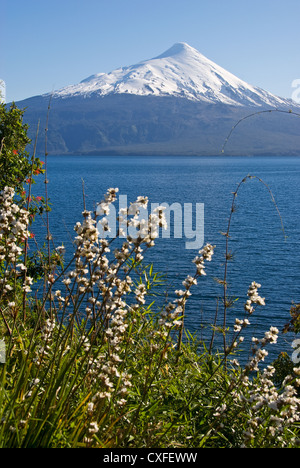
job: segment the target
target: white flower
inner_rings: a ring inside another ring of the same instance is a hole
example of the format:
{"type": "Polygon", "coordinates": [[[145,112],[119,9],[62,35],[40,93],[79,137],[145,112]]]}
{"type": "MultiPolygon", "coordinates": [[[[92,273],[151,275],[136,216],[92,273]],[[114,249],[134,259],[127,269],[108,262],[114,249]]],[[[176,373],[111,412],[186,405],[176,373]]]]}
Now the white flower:
{"type": "Polygon", "coordinates": [[[89,432],[90,434],[94,434],[98,432],[99,431],[99,427],[97,423],[98,422],[91,422],[89,426],[89,432]]]}
{"type": "Polygon", "coordinates": [[[88,404],[87,411],[90,413],[92,413],[94,409],[94,404],[93,402],[89,402],[88,404]]]}

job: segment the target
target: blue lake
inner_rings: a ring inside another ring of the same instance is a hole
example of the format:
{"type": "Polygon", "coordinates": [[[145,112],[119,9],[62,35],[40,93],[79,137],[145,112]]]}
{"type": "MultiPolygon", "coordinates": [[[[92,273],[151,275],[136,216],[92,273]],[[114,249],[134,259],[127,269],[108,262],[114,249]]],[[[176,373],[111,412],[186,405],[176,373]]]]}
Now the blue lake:
{"type": "MultiPolygon", "coordinates": [[[[250,319],[251,325],[245,332],[244,353],[248,352],[249,341],[252,336],[261,337],[272,325],[280,329],[289,321],[292,302],[300,302],[299,268],[300,264],[300,157],[199,157],[49,156],[47,162],[49,183],[48,192],[52,205],[50,216],[50,226],[56,245],[67,244],[75,234],[73,229],[76,222],[81,220],[83,207],[82,184],[84,180],[85,197],[87,208],[93,210],[96,203],[101,201],[106,190],[111,187],[119,187],[119,194],[128,196],[128,203],[132,202],[140,195],[148,196],[150,203],[179,203],[204,204],[204,241],[216,245],[213,261],[206,267],[207,275],[199,280],[188,303],[186,313],[186,327],[192,332],[207,337],[211,336],[210,325],[214,320],[217,298],[222,296],[222,287],[215,281],[216,277],[223,278],[224,270],[225,238],[219,233],[226,231],[232,200],[232,193],[243,178],[249,174],[259,177],[271,190],[281,215],[281,219],[266,186],[255,178],[241,185],[237,199],[237,210],[233,216],[231,230],[230,249],[235,259],[228,265],[229,295],[238,299],[228,313],[228,326],[236,319],[244,316],[243,306],[247,298],[247,290],[253,280],[261,284],[260,295],[266,298],[266,307],[260,307],[250,319]]],[[[173,291],[182,287],[181,282],[189,274],[193,275],[195,270],[192,260],[197,254],[197,249],[186,249],[186,239],[173,239],[172,232],[169,239],[159,238],[153,248],[149,250],[145,258],[146,263],[153,262],[155,271],[167,273],[171,296],[173,291]]],[[[278,351],[285,350],[291,355],[291,337],[281,335],[277,345],[269,348],[271,357],[278,356],[278,351]]],[[[35,195],[44,195],[44,184],[42,176],[34,188],[35,195]]],[[[43,240],[46,230],[40,225],[36,236],[43,240]]]]}

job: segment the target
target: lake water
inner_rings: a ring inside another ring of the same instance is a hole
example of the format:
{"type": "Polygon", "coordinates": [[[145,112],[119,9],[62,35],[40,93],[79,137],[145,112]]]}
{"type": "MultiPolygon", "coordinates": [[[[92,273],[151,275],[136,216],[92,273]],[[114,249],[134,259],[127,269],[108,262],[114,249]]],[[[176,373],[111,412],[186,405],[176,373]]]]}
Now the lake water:
{"type": "MultiPolygon", "coordinates": [[[[148,196],[150,203],[191,203],[195,207],[197,203],[204,203],[204,241],[216,245],[213,261],[207,265],[207,276],[199,280],[188,303],[186,314],[186,327],[192,332],[206,337],[210,336],[210,325],[214,320],[217,296],[222,297],[222,287],[215,281],[215,277],[222,278],[224,273],[225,238],[219,232],[226,231],[232,200],[232,193],[243,178],[249,174],[259,177],[268,185],[273,194],[282,217],[286,238],[283,233],[281,220],[267,188],[257,180],[249,180],[241,186],[237,199],[237,210],[233,216],[231,231],[230,249],[234,255],[234,261],[229,263],[229,294],[238,299],[228,315],[228,325],[233,324],[235,317],[243,318],[243,306],[247,298],[247,290],[252,281],[261,283],[260,295],[266,298],[266,306],[259,308],[251,318],[251,326],[244,334],[247,338],[244,347],[247,353],[247,341],[253,336],[259,337],[273,325],[281,330],[288,321],[291,304],[300,301],[299,273],[300,269],[300,157],[190,157],[48,156],[48,194],[51,200],[50,228],[57,245],[74,237],[74,224],[82,219],[81,213],[83,209],[82,180],[84,184],[87,208],[92,210],[109,187],[119,187],[119,194],[126,195],[129,203],[141,195],[148,196]]],[[[186,249],[186,239],[173,239],[172,232],[169,239],[158,238],[155,248],[148,251],[145,261],[154,263],[154,270],[167,273],[171,291],[182,288],[181,283],[187,274],[194,274],[193,260],[198,250],[186,249]]],[[[276,347],[269,347],[270,356],[276,356],[283,348],[291,355],[291,337],[281,336],[276,347]]],[[[42,177],[34,188],[35,195],[44,195],[44,186],[42,177]]],[[[45,231],[40,227],[37,234],[43,237],[45,231]]]]}

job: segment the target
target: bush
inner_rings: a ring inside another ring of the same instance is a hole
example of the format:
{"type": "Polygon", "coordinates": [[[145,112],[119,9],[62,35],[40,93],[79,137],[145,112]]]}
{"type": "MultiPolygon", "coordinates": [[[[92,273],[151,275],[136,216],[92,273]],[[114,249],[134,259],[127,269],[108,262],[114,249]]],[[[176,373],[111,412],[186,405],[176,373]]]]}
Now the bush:
{"type": "Polygon", "coordinates": [[[23,189],[23,183],[34,175],[40,173],[42,169],[41,163],[38,158],[30,157],[25,148],[31,142],[27,135],[28,126],[23,123],[23,117],[24,111],[18,109],[13,103],[9,108],[4,104],[0,102],[0,191],[7,187],[13,187],[19,194],[23,189]]]}

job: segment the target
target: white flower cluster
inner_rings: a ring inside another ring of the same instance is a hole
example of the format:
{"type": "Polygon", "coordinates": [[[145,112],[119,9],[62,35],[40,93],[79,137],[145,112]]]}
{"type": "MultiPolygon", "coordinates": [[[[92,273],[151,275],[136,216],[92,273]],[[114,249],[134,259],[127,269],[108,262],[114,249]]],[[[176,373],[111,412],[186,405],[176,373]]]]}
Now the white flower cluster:
{"type": "MultiPolygon", "coordinates": [[[[121,406],[126,403],[125,398],[131,385],[131,375],[124,369],[122,344],[126,338],[126,331],[128,327],[127,318],[129,312],[134,313],[144,304],[147,291],[146,286],[142,283],[133,288],[133,281],[129,274],[130,270],[129,257],[138,262],[143,259],[143,245],[150,248],[154,243],[154,239],[158,234],[159,227],[165,227],[165,219],[162,207],[157,207],[147,220],[139,219],[140,209],[147,206],[148,201],[147,197],[139,197],[129,208],[119,210],[119,222],[121,226],[126,220],[126,227],[137,229],[137,237],[128,236],[120,246],[111,251],[111,241],[101,237],[91,213],[87,211],[83,212],[84,221],[75,225],[76,238],[75,268],[68,272],[62,282],[66,286],[67,296],[63,297],[62,291],[56,291],[53,298],[66,307],[69,303],[74,308],[79,307],[86,300],[85,315],[94,325],[94,336],[98,334],[102,336],[103,348],[96,348],[96,354],[91,347],[91,338],[87,336],[82,340],[82,347],[87,351],[91,352],[88,362],[88,372],[91,382],[98,383],[101,389],[94,396],[90,406],[99,400],[108,399],[114,394],[118,397],[117,404],[121,406]],[[130,305],[123,298],[132,291],[136,302],[130,305]],[[113,258],[108,258],[109,253],[113,253],[113,258]]],[[[118,188],[110,188],[97,208],[97,213],[101,218],[99,222],[105,232],[110,230],[107,216],[110,212],[112,203],[116,201],[118,188]]],[[[119,230],[117,238],[123,233],[119,230]]],[[[51,276],[51,284],[54,282],[51,276]]]]}
{"type": "MultiPolygon", "coordinates": [[[[254,446],[258,446],[260,443],[272,445],[272,440],[278,447],[284,447],[287,442],[284,432],[290,430],[300,419],[300,400],[297,396],[296,385],[300,386],[300,381],[291,376],[286,377],[281,388],[275,386],[273,378],[275,371],[274,366],[268,366],[260,373],[258,378],[249,377],[254,371],[258,371],[258,365],[265,360],[268,353],[265,348],[267,344],[276,344],[279,330],[272,326],[262,339],[253,338],[254,345],[252,358],[237,377],[233,376],[230,386],[230,396],[236,401],[235,405],[225,404],[215,408],[213,415],[218,428],[223,427],[223,422],[227,423],[230,417],[233,422],[231,429],[234,435],[241,422],[236,413],[232,419],[231,408],[240,407],[240,412],[246,420],[246,427],[241,435],[240,447],[249,447],[255,439],[258,433],[260,438],[264,427],[264,440],[254,441],[254,446]],[[294,385],[291,384],[294,379],[294,385]]],[[[300,370],[296,368],[292,370],[296,375],[300,374],[300,370]]],[[[298,441],[294,439],[290,442],[294,447],[298,441]]],[[[231,364],[238,365],[234,360],[231,364]]]]}
{"type": "Polygon", "coordinates": [[[265,298],[260,297],[258,294],[258,289],[261,288],[261,285],[255,282],[252,282],[251,286],[249,287],[248,294],[249,299],[246,302],[245,306],[245,311],[249,314],[251,315],[254,311],[253,303],[254,304],[264,306],[265,304],[265,298]]]}
{"type": "Polygon", "coordinates": [[[199,251],[199,255],[193,260],[196,265],[197,269],[195,276],[188,275],[182,283],[184,289],[175,290],[176,298],[173,303],[169,302],[165,307],[161,314],[161,318],[159,322],[160,325],[164,325],[168,329],[173,327],[178,328],[182,327],[183,323],[183,318],[185,305],[187,298],[191,296],[191,292],[190,290],[193,285],[197,285],[197,276],[201,276],[206,275],[205,270],[204,272],[205,266],[204,265],[205,261],[211,261],[214,251],[215,246],[210,245],[212,244],[207,244],[204,248],[199,251]]]}
{"type": "Polygon", "coordinates": [[[160,205],[155,208],[149,215],[148,218],[142,217],[140,215],[142,209],[146,209],[148,205],[148,197],[143,196],[139,196],[136,201],[130,204],[129,208],[120,208],[119,213],[118,220],[120,224],[119,230],[119,234],[123,236],[128,232],[127,239],[134,243],[140,243],[142,239],[145,244],[150,247],[154,245],[154,241],[159,235],[159,228],[167,229],[167,222],[164,213],[165,207],[160,205]],[[123,231],[125,227],[127,231],[123,231]]]}
{"type": "Polygon", "coordinates": [[[43,340],[47,341],[51,339],[53,332],[54,331],[56,327],[56,323],[55,319],[47,319],[43,324],[42,328],[41,329],[41,335],[43,339],[43,340]]]}
{"type": "MultiPolygon", "coordinates": [[[[0,193],[0,262],[4,262],[6,265],[4,276],[0,281],[0,285],[2,288],[2,294],[4,295],[10,291],[11,287],[9,284],[9,277],[13,275],[20,276],[26,272],[26,267],[20,260],[24,250],[22,245],[28,238],[30,234],[28,231],[29,217],[29,212],[25,209],[18,206],[14,201],[15,192],[13,188],[5,187],[0,193]],[[12,264],[12,268],[8,267],[12,264]]],[[[26,292],[31,292],[32,278],[26,276],[23,286],[23,290],[26,292]]]]}
{"type": "Polygon", "coordinates": [[[108,326],[105,331],[105,337],[104,342],[108,345],[107,349],[103,350],[102,354],[90,358],[89,363],[89,374],[92,382],[101,382],[102,390],[98,392],[93,398],[93,402],[107,398],[109,401],[112,395],[115,391],[118,398],[116,402],[119,406],[123,406],[126,402],[125,397],[128,392],[128,388],[131,387],[131,375],[126,372],[123,368],[122,345],[128,325],[126,321],[127,312],[125,308],[118,308],[111,316],[108,326]]]}
{"type": "MultiPolygon", "coordinates": [[[[76,267],[74,271],[69,272],[68,277],[64,279],[64,284],[69,287],[73,278],[75,278],[79,286],[79,293],[84,293],[87,287],[91,288],[97,284],[101,291],[103,297],[107,299],[110,294],[120,268],[122,267],[126,273],[128,269],[126,262],[132,254],[136,261],[141,261],[143,257],[142,243],[149,247],[154,245],[153,239],[157,237],[158,229],[165,226],[165,218],[162,212],[163,207],[158,207],[149,217],[148,221],[138,219],[139,211],[141,208],[147,205],[148,201],[147,197],[138,197],[136,201],[128,208],[119,210],[119,221],[120,225],[126,221],[127,226],[138,228],[137,235],[135,238],[128,236],[120,248],[114,250],[115,264],[109,261],[106,254],[110,252],[110,241],[100,237],[96,224],[96,220],[92,218],[91,212],[87,211],[82,212],[85,219],[83,223],[78,222],[74,228],[77,234],[75,241],[77,248],[75,256],[76,258],[76,267]],[[92,273],[90,280],[87,277],[87,264],[92,261],[92,268],[88,268],[92,273]],[[133,217],[128,218],[129,215],[133,217]]],[[[110,213],[111,204],[115,202],[118,188],[109,188],[104,198],[97,208],[97,214],[103,217],[98,221],[105,231],[111,230],[106,215],[110,213]]],[[[142,294],[137,294],[137,299],[142,301],[142,294]]],[[[121,226],[117,235],[121,237],[121,226]]]]}
{"type": "Polygon", "coordinates": [[[98,252],[97,249],[92,248],[93,244],[97,242],[98,238],[98,232],[96,226],[96,222],[91,216],[91,212],[87,211],[83,212],[84,219],[83,223],[77,222],[74,228],[78,236],[75,239],[75,245],[77,245],[77,255],[83,257],[84,257],[88,260],[92,260],[98,252]]]}
{"type": "Polygon", "coordinates": [[[197,269],[197,273],[201,276],[206,274],[204,270],[205,270],[205,266],[204,265],[205,261],[211,261],[213,253],[214,253],[215,246],[210,245],[212,244],[207,244],[203,249],[198,252],[200,256],[196,256],[194,260],[193,259],[193,263],[195,263],[197,269]]]}
{"type": "MultiPolygon", "coordinates": [[[[248,295],[249,299],[246,302],[244,308],[246,312],[250,315],[252,315],[255,309],[254,310],[253,304],[264,306],[266,300],[258,295],[258,289],[262,286],[254,281],[253,281],[250,286],[248,290],[248,295]]],[[[250,321],[246,318],[242,319],[235,318],[235,323],[233,329],[237,336],[232,344],[226,350],[227,354],[229,354],[231,350],[237,347],[239,342],[240,343],[244,341],[244,337],[239,336],[241,331],[245,328],[250,325],[250,321]]],[[[264,353],[268,353],[264,350],[260,350],[258,353],[261,355],[256,355],[259,363],[260,358],[263,357],[264,353]]],[[[266,335],[267,338],[275,329],[271,328],[270,333],[269,331],[266,335]]],[[[270,339],[270,343],[274,342],[275,338],[272,334],[272,339],[270,339]]],[[[267,341],[259,343],[263,346],[267,345],[267,341]]],[[[232,363],[238,363],[235,359],[232,363]]]]}
{"type": "Polygon", "coordinates": [[[97,213],[100,215],[104,214],[108,215],[110,211],[110,205],[117,200],[117,195],[115,195],[119,192],[119,188],[109,188],[104,196],[104,200],[101,201],[98,205],[97,213]]]}
{"type": "Polygon", "coordinates": [[[14,197],[15,193],[13,189],[9,187],[5,187],[0,193],[0,241],[5,239],[5,245],[0,245],[0,261],[6,260],[8,261],[15,262],[22,253],[22,249],[19,244],[29,237],[28,228],[28,218],[29,214],[27,210],[25,210],[14,203],[14,197]]]}
{"type": "Polygon", "coordinates": [[[172,328],[174,325],[176,329],[182,325],[182,318],[180,321],[180,316],[182,316],[184,311],[182,306],[177,304],[177,308],[174,303],[170,302],[169,302],[161,313],[160,316],[159,324],[160,326],[164,326],[168,329],[172,328]]]}
{"type": "MultiPolygon", "coordinates": [[[[150,248],[153,244],[153,233],[157,233],[158,228],[165,225],[165,219],[160,209],[149,217],[148,223],[144,224],[143,220],[138,220],[139,209],[148,204],[148,199],[144,197],[140,197],[124,212],[120,210],[119,223],[125,222],[122,216],[126,213],[127,225],[138,227],[138,237],[133,239],[129,235],[121,246],[113,251],[115,261],[109,260],[107,254],[111,252],[110,246],[111,242],[99,236],[96,224],[89,211],[83,211],[84,223],[78,222],[74,228],[77,234],[75,241],[77,248],[75,255],[75,269],[69,271],[63,282],[69,291],[75,289],[71,286],[74,279],[77,284],[77,294],[92,293],[85,313],[99,317],[99,313],[109,318],[114,309],[125,307],[123,303],[119,304],[123,295],[131,291],[132,281],[128,273],[130,269],[127,262],[131,256],[137,263],[143,259],[143,244],[150,248]],[[125,276],[122,281],[119,274],[121,268],[124,272],[125,276]],[[99,291],[93,294],[94,287],[99,291]],[[127,219],[130,214],[133,218],[127,219]]],[[[109,214],[112,203],[116,201],[117,188],[110,188],[107,192],[104,199],[98,206],[97,212],[100,216],[109,214]]],[[[136,309],[145,302],[144,297],[146,293],[145,285],[141,284],[135,290],[136,305],[131,306],[136,309]]],[[[105,216],[99,221],[106,231],[111,229],[105,216]]]]}
{"type": "Polygon", "coordinates": [[[253,356],[250,361],[247,365],[247,368],[250,368],[252,370],[258,370],[258,366],[259,362],[264,361],[265,357],[269,355],[265,348],[269,344],[274,344],[277,342],[279,331],[276,327],[270,327],[270,331],[266,332],[264,338],[260,339],[253,337],[252,341],[254,344],[252,350],[253,356]]]}
{"type": "Polygon", "coordinates": [[[34,361],[38,367],[41,365],[43,360],[49,355],[53,342],[53,338],[54,332],[56,328],[56,323],[55,319],[46,319],[42,325],[41,328],[41,345],[37,346],[36,351],[36,358],[35,356],[34,361]]]}
{"type": "Polygon", "coordinates": [[[250,324],[249,320],[247,319],[240,320],[236,318],[234,327],[234,331],[237,333],[241,331],[244,328],[250,324]]]}
{"type": "MultiPolygon", "coordinates": [[[[241,401],[248,405],[248,428],[244,432],[244,441],[243,446],[247,446],[255,436],[257,428],[265,425],[266,437],[272,438],[284,448],[285,440],[283,436],[284,431],[289,430],[289,427],[300,421],[300,400],[297,396],[297,391],[296,387],[290,384],[292,377],[288,376],[284,381],[281,389],[276,388],[272,379],[276,369],[272,366],[268,366],[263,372],[258,382],[251,380],[245,376],[243,382],[245,390],[240,396],[241,401]],[[268,415],[265,422],[262,417],[264,407],[268,415]]],[[[272,335],[276,334],[273,329],[272,335]]]]}

